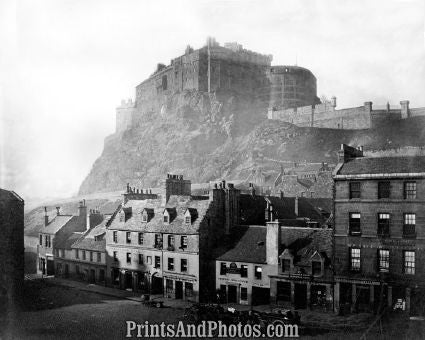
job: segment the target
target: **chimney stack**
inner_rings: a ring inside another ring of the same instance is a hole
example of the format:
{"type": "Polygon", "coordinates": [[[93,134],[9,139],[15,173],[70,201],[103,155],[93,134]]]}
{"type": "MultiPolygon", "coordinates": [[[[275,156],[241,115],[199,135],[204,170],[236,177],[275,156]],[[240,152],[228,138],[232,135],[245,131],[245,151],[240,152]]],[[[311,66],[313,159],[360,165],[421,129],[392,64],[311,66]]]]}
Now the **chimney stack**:
{"type": "Polygon", "coordinates": [[[344,163],[351,159],[361,157],[363,157],[363,146],[356,148],[350,146],[345,144],[341,144],[341,148],[338,152],[338,162],[340,163],[344,163]]]}
{"type": "Polygon", "coordinates": [[[56,207],[57,215],[58,216],[60,216],[60,207],[58,206],[56,207]]]}
{"type": "Polygon", "coordinates": [[[45,205],[44,209],[44,213],[45,211],[44,216],[44,225],[47,226],[49,222],[49,218],[47,212],[47,208],[45,205]]]}

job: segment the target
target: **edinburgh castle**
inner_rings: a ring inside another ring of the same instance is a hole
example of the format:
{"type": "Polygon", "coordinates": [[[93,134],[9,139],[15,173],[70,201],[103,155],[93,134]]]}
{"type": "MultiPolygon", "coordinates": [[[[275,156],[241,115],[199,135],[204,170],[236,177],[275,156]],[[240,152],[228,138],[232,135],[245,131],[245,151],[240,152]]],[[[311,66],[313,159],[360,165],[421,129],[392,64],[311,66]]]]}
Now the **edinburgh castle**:
{"type": "Polygon", "coordinates": [[[392,107],[388,104],[383,108],[373,109],[372,102],[365,102],[362,106],[336,110],[336,98],[332,96],[331,100],[320,100],[317,95],[317,79],[310,70],[297,66],[271,66],[272,55],[265,55],[244,49],[242,45],[235,42],[219,45],[214,38],[208,38],[206,45],[196,50],[188,46],[182,56],[172,59],[169,65],[159,64],[152,75],[137,86],[135,100],[122,101],[117,109],[116,120],[116,131],[121,132],[139,125],[146,115],[165,115],[174,95],[184,92],[197,91],[213,96],[225,93],[248,96],[267,113],[267,118],[284,121],[303,127],[310,127],[344,129],[366,129],[380,126],[385,122],[425,115],[425,108],[410,108],[408,100],[400,101],[400,107],[392,107]]]}

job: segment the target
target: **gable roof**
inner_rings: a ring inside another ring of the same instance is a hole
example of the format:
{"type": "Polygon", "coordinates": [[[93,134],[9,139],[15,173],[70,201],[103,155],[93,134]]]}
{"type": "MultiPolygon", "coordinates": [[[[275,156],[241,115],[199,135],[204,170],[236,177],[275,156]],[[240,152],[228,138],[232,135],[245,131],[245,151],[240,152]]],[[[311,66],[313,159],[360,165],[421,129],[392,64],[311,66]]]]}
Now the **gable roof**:
{"type": "Polygon", "coordinates": [[[25,201],[17,194],[13,191],[11,191],[3,189],[0,188],[0,200],[11,200],[23,202],[25,201]]]}
{"type": "Polygon", "coordinates": [[[56,234],[59,230],[63,228],[67,223],[71,221],[71,219],[75,219],[75,216],[69,215],[56,215],[53,220],[49,222],[47,226],[43,227],[40,231],[40,233],[56,234]]]}
{"type": "Polygon", "coordinates": [[[106,232],[106,225],[108,221],[104,220],[101,224],[89,230],[77,240],[72,244],[71,249],[80,249],[97,251],[106,252],[106,239],[103,237],[99,240],[94,239],[98,236],[103,236],[106,232]]]}
{"type": "Polygon", "coordinates": [[[266,238],[267,228],[264,226],[239,226],[234,228],[234,232],[232,235],[232,240],[233,240],[227,248],[229,249],[215,259],[218,261],[230,261],[235,262],[258,263],[266,263],[266,238]]]}
{"type": "Polygon", "coordinates": [[[107,229],[120,230],[126,230],[130,231],[184,234],[198,234],[201,223],[206,217],[210,202],[208,199],[198,199],[192,196],[177,196],[171,195],[164,208],[161,199],[130,200],[122,207],[132,207],[132,213],[126,222],[120,222],[118,218],[113,218],[107,229]],[[184,213],[189,208],[193,208],[197,210],[197,218],[190,224],[186,224],[184,220],[184,213]],[[142,211],[146,208],[154,210],[154,216],[147,222],[142,222],[142,211]],[[164,209],[177,212],[174,218],[168,223],[164,223],[163,218],[164,209]]]}
{"type": "Polygon", "coordinates": [[[339,175],[347,175],[370,174],[385,174],[408,173],[425,173],[425,156],[405,156],[403,157],[362,157],[351,159],[344,163],[336,174],[339,175]]]}

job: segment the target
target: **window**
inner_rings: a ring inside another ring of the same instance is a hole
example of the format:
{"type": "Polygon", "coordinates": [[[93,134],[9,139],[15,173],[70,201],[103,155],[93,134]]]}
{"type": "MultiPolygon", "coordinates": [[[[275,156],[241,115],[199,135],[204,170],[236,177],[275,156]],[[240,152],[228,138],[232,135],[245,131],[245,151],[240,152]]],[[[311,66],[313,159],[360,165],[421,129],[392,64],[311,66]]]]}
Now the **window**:
{"type": "Polygon", "coordinates": [[[51,239],[49,235],[46,235],[45,238],[45,246],[47,247],[51,247],[51,239]]]}
{"type": "Polygon", "coordinates": [[[282,272],[289,272],[291,267],[291,260],[289,259],[283,259],[281,263],[282,265],[282,272]]]}
{"type": "Polygon", "coordinates": [[[154,247],[157,248],[162,248],[162,238],[161,234],[155,234],[155,242],[154,247]]]}
{"type": "Polygon", "coordinates": [[[144,234],[142,233],[138,233],[138,243],[139,245],[143,245],[144,241],[144,234]]]}
{"type": "Polygon", "coordinates": [[[322,263],[318,261],[312,261],[312,275],[321,275],[322,273],[322,263]]]}
{"type": "Polygon", "coordinates": [[[187,236],[181,236],[181,248],[183,249],[187,248],[187,236]]]}
{"type": "Polygon", "coordinates": [[[131,263],[131,253],[126,253],[126,261],[127,263],[131,263]]]}
{"type": "Polygon", "coordinates": [[[415,274],[415,252],[413,251],[405,251],[404,254],[404,273],[407,274],[415,274]]]}
{"type": "Polygon", "coordinates": [[[246,265],[241,265],[240,273],[241,277],[246,277],[244,278],[248,277],[248,266],[246,265]]]}
{"type": "Polygon", "coordinates": [[[174,235],[168,235],[168,246],[170,247],[174,247],[174,243],[175,239],[174,240],[174,235]]]}
{"type": "Polygon", "coordinates": [[[351,265],[351,270],[354,271],[360,271],[360,249],[358,248],[352,248],[350,249],[351,265]]]}
{"type": "Polygon", "coordinates": [[[101,253],[99,252],[97,252],[97,262],[101,262],[101,253]]]}
{"type": "Polygon", "coordinates": [[[119,216],[119,218],[120,222],[124,222],[125,220],[125,213],[123,212],[121,212],[119,216]]]}
{"type": "Polygon", "coordinates": [[[352,235],[357,235],[361,234],[361,214],[359,213],[349,213],[349,233],[352,235]]]}
{"type": "Polygon", "coordinates": [[[39,245],[42,245],[42,240],[43,238],[41,234],[39,236],[39,245]]]}
{"type": "Polygon", "coordinates": [[[416,215],[411,213],[405,213],[404,216],[403,236],[404,237],[409,237],[407,238],[415,237],[416,235],[415,231],[416,219],[416,215]]]}
{"type": "Polygon", "coordinates": [[[93,253],[94,252],[90,251],[90,261],[93,262],[93,253]]]}
{"type": "Polygon", "coordinates": [[[142,217],[142,222],[148,222],[147,214],[143,214],[142,217]]]}
{"type": "Polygon", "coordinates": [[[255,266],[255,278],[258,279],[262,279],[262,267],[258,266],[255,266]]]}
{"type": "Polygon", "coordinates": [[[168,258],[168,270],[170,271],[174,271],[174,258],[168,258]]]}
{"type": "Polygon", "coordinates": [[[186,282],[185,285],[185,295],[186,297],[190,297],[193,296],[193,284],[188,282],[186,282]]]}
{"type": "Polygon", "coordinates": [[[82,252],[82,259],[85,260],[86,260],[86,252],[84,249],[82,252]]]}
{"type": "Polygon", "coordinates": [[[378,199],[386,198],[390,198],[390,182],[388,181],[381,181],[383,182],[378,182],[378,199]]]}
{"type": "Polygon", "coordinates": [[[386,213],[378,213],[378,236],[387,237],[389,236],[390,232],[390,214],[386,213]]]}
{"type": "Polygon", "coordinates": [[[79,249],[75,249],[75,255],[76,259],[79,259],[79,249]]]}
{"type": "Polygon", "coordinates": [[[151,266],[152,262],[152,256],[147,256],[147,260],[146,258],[147,264],[150,264],[151,266]]]}
{"type": "Polygon", "coordinates": [[[115,250],[113,253],[113,258],[114,262],[118,262],[117,252],[115,250]]]}
{"type": "Polygon", "coordinates": [[[187,272],[187,259],[181,259],[181,272],[187,272]]]}
{"type": "Polygon", "coordinates": [[[143,264],[143,254],[138,254],[138,260],[139,264],[143,264]]]}
{"type": "Polygon", "coordinates": [[[164,223],[168,223],[169,221],[169,217],[166,215],[164,215],[163,218],[164,223]]]}
{"type": "Polygon", "coordinates": [[[155,256],[155,262],[154,267],[156,268],[160,268],[161,264],[160,258],[159,256],[155,256]]]}
{"type": "Polygon", "coordinates": [[[360,186],[360,182],[350,182],[349,185],[349,189],[350,195],[349,193],[349,198],[352,199],[360,198],[361,196],[360,186]]]}
{"type": "Polygon", "coordinates": [[[114,231],[113,234],[113,242],[116,243],[117,243],[117,231],[114,231]]]}
{"type": "Polygon", "coordinates": [[[185,218],[185,222],[186,224],[190,224],[191,222],[191,216],[186,216],[185,218]]]}
{"type": "Polygon", "coordinates": [[[245,287],[241,287],[241,291],[240,300],[245,301],[247,301],[248,297],[247,288],[245,287]]]}
{"type": "Polygon", "coordinates": [[[388,272],[389,270],[389,250],[379,249],[378,255],[378,259],[379,271],[382,272],[388,272]]]}
{"type": "Polygon", "coordinates": [[[167,90],[167,75],[163,75],[165,76],[162,76],[162,88],[163,90],[167,90]]]}
{"type": "Polygon", "coordinates": [[[127,244],[131,243],[131,232],[126,232],[126,243],[129,243],[127,244]]]}
{"type": "Polygon", "coordinates": [[[404,198],[407,199],[416,199],[417,190],[416,183],[417,182],[405,182],[404,185],[404,198]]]}
{"type": "Polygon", "coordinates": [[[224,262],[220,263],[220,275],[226,275],[226,271],[227,267],[226,268],[226,263],[222,263],[224,262]]]}

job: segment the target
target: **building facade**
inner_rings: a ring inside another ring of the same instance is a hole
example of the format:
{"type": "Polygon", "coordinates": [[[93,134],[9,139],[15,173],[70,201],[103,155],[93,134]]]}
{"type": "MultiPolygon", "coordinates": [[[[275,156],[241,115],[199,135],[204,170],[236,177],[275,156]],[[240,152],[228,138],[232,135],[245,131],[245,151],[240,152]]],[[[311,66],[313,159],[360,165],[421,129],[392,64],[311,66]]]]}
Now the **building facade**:
{"type": "Polygon", "coordinates": [[[335,269],[335,307],[340,308],[349,308],[356,311],[381,309],[386,306],[390,308],[397,303],[413,313],[424,312],[416,310],[423,305],[425,270],[422,264],[425,258],[425,209],[425,157],[397,157],[373,158],[363,157],[363,151],[342,144],[340,152],[340,163],[334,173],[335,189],[334,209],[335,219],[334,239],[335,245],[334,261],[335,269]]]}
{"type": "Polygon", "coordinates": [[[2,311],[0,313],[7,313],[16,311],[22,301],[24,277],[24,200],[12,191],[0,189],[0,228],[2,235],[0,239],[0,303],[2,311]]]}

